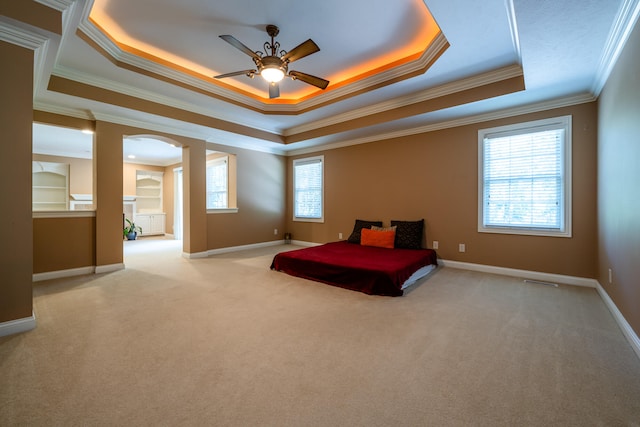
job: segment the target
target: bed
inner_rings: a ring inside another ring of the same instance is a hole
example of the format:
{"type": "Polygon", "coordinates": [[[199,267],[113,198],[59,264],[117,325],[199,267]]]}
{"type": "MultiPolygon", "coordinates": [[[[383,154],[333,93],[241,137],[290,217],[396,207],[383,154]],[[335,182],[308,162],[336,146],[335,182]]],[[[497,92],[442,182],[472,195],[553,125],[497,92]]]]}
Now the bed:
{"type": "Polygon", "coordinates": [[[437,257],[435,251],[428,249],[389,248],[363,245],[346,241],[339,241],[316,246],[279,253],[275,256],[271,265],[272,270],[284,272],[291,275],[373,295],[400,296],[404,294],[404,290],[426,275],[437,266],[437,257]]]}

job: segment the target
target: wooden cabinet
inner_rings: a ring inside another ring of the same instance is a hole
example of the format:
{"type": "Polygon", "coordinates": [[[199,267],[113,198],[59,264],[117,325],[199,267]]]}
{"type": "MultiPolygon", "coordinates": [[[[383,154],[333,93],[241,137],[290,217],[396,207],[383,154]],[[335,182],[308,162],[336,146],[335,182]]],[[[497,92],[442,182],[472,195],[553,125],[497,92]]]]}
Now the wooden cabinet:
{"type": "Polygon", "coordinates": [[[135,221],[136,225],[142,228],[141,236],[156,235],[161,235],[165,234],[166,214],[162,213],[156,214],[135,214],[135,221]]]}
{"type": "Polygon", "coordinates": [[[37,161],[32,161],[32,211],[57,211],[69,209],[69,164],[37,161]]]}

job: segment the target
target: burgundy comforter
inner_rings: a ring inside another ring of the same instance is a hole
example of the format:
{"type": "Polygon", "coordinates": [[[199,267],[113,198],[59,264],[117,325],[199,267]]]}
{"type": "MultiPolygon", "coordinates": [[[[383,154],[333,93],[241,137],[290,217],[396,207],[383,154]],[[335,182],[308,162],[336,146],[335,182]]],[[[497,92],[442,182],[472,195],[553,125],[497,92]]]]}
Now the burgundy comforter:
{"type": "Polygon", "coordinates": [[[360,291],[372,295],[399,296],[403,295],[402,285],[416,270],[429,264],[437,265],[437,259],[435,251],[428,249],[390,249],[360,245],[344,241],[340,241],[317,246],[280,253],[275,256],[270,269],[284,272],[294,276],[313,280],[348,289],[360,291]]]}

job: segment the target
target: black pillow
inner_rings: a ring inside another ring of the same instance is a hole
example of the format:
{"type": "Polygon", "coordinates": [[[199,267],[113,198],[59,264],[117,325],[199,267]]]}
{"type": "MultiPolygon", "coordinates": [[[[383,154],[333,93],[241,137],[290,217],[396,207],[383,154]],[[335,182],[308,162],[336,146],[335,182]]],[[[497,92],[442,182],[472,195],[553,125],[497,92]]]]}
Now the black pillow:
{"type": "Polygon", "coordinates": [[[351,234],[347,240],[348,242],[352,243],[361,244],[361,231],[364,227],[369,229],[374,226],[382,227],[382,221],[369,221],[356,219],[355,224],[353,230],[351,234]]]}
{"type": "Polygon", "coordinates": [[[422,241],[424,225],[424,219],[417,221],[405,221],[391,220],[391,226],[397,226],[394,246],[395,248],[414,249],[422,249],[422,241]]]}

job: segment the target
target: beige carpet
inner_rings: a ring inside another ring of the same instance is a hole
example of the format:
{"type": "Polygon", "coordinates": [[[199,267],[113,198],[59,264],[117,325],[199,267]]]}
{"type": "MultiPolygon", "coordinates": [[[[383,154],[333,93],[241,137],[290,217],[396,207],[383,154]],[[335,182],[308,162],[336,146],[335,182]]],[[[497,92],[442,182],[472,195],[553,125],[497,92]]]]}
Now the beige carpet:
{"type": "Polygon", "coordinates": [[[374,297],[292,277],[268,269],[274,253],[294,247],[284,246],[245,251],[196,260],[183,259],[174,241],[144,241],[126,243],[126,271],[40,283],[34,288],[38,329],[21,335],[0,338],[0,426],[147,425],[282,426],[551,426],[615,426],[640,425],[640,363],[594,289],[565,286],[555,288],[525,283],[518,279],[445,268],[439,269],[402,298],[374,297]]]}

